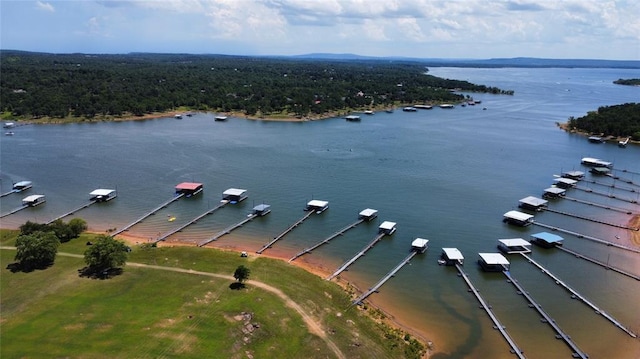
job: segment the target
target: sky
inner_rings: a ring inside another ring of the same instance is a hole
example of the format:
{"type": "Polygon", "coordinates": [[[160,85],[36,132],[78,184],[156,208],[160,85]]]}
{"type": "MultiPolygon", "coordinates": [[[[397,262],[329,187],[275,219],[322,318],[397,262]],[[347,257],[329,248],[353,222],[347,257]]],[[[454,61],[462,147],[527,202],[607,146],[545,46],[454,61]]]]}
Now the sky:
{"type": "Polygon", "coordinates": [[[640,60],[640,1],[636,0],[213,0],[156,0],[152,1],[116,0],[0,0],[0,49],[8,49],[60,53],[119,53],[142,52],[247,55],[297,55],[313,53],[352,54],[381,57],[388,56],[477,59],[523,57],[580,59],[640,60]]]}

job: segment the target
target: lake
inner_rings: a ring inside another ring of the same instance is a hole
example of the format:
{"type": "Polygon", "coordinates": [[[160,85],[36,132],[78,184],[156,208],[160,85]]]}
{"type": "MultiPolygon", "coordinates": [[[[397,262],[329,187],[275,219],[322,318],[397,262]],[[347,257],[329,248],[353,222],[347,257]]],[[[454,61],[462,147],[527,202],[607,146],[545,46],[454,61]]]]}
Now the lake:
{"type": "MultiPolygon", "coordinates": [[[[3,194],[18,180],[34,181],[31,191],[2,198],[0,209],[3,214],[19,206],[24,195],[46,194],[46,204],[2,218],[2,228],[16,228],[27,220],[46,222],[87,202],[89,192],[100,187],[118,189],[116,200],[95,205],[76,213],[96,232],[123,227],[172,197],[176,184],[187,181],[204,183],[203,195],[180,199],[129,230],[141,242],[152,240],[217,205],[226,188],[247,189],[248,199],[236,205],[228,205],[169,238],[169,242],[197,243],[244,219],[253,206],[263,203],[272,205],[271,214],[254,220],[211,244],[216,247],[246,250],[252,254],[304,215],[303,207],[312,199],[329,201],[329,210],[309,218],[264,253],[286,259],[355,221],[359,212],[367,207],[379,210],[377,220],[364,223],[295,261],[331,273],[375,237],[382,221],[397,222],[397,233],[383,239],[339,277],[363,291],[372,286],[407,255],[414,237],[429,238],[429,249],[412,260],[368,299],[401,325],[415,329],[422,338],[433,342],[438,358],[513,358],[508,346],[454,269],[437,264],[442,247],[457,247],[465,257],[464,270],[528,358],[571,357],[571,351],[540,318],[501,273],[484,273],[476,263],[479,252],[496,252],[497,238],[523,238],[547,230],[536,225],[522,228],[502,223],[503,213],[517,208],[520,198],[542,195],[542,191],[553,184],[554,175],[570,170],[589,170],[579,163],[582,157],[597,157],[614,163],[614,172],[634,184],[616,182],[616,188],[581,182],[605,195],[570,189],[567,196],[639,213],[640,185],[640,146],[589,143],[586,138],[559,130],[555,124],[604,106],[640,101],[640,88],[612,84],[618,78],[640,78],[639,69],[519,69],[430,68],[431,74],[515,91],[515,95],[470,94],[482,104],[464,107],[361,115],[362,122],[348,122],[341,118],[298,123],[254,121],[231,117],[225,122],[214,121],[215,114],[196,114],[192,117],[101,123],[20,126],[0,141],[0,185],[3,194]]],[[[520,255],[510,255],[511,274],[590,357],[640,358],[640,343],[580,302],[520,255]]],[[[640,332],[640,284],[635,280],[557,250],[545,250],[534,246],[531,257],[634,332],[640,332]]],[[[640,270],[639,254],[559,232],[565,239],[563,246],[638,275],[640,270]]],[[[629,246],[631,231],[545,211],[534,218],[539,222],[629,246]]],[[[631,217],[625,213],[565,200],[551,201],[551,209],[624,225],[631,217]]],[[[596,180],[614,184],[610,177],[596,180]]]]}

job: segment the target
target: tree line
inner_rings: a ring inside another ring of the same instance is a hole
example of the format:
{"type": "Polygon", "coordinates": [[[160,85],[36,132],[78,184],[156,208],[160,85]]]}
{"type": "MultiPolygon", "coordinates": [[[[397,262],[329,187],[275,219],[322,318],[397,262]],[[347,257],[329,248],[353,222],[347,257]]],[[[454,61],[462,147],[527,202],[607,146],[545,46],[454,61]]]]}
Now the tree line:
{"type": "Polygon", "coordinates": [[[612,82],[615,84],[625,85],[636,86],[640,86],[640,79],[619,79],[612,82]]]}
{"type": "Polygon", "coordinates": [[[568,123],[569,129],[582,131],[594,134],[609,136],[624,137],[630,137],[634,140],[640,140],[640,103],[626,103],[618,105],[599,107],[597,111],[593,111],[584,116],[578,118],[570,117],[568,123]]]}
{"type": "Polygon", "coordinates": [[[401,103],[422,103],[455,102],[465,100],[464,96],[451,90],[500,94],[513,94],[513,92],[457,80],[444,79],[429,75],[424,64],[408,61],[372,60],[319,60],[267,57],[173,54],[144,54],[104,55],[36,53],[4,50],[0,52],[0,110],[16,118],[62,118],[71,117],[86,118],[133,115],[170,111],[179,108],[207,111],[242,112],[248,115],[293,114],[300,116],[379,105],[388,106],[401,103]]]}

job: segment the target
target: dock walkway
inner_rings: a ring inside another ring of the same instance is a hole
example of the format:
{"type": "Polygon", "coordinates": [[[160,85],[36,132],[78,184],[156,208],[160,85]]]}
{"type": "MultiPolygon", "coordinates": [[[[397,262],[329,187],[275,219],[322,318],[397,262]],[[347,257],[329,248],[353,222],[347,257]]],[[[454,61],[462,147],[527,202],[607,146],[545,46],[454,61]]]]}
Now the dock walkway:
{"type": "Polygon", "coordinates": [[[76,208],[45,223],[46,224],[50,224],[58,220],[71,215],[78,211],[79,211],[88,207],[96,203],[96,201],[94,200],[90,200],[89,202],[84,204],[79,207],[76,208]]]}
{"type": "Polygon", "coordinates": [[[311,247],[306,248],[292,257],[288,262],[291,262],[303,255],[309,253],[319,247],[327,243],[333,239],[343,234],[349,230],[364,222],[364,219],[359,219],[359,220],[349,225],[334,233],[322,241],[318,243],[311,247]]]}
{"type": "Polygon", "coordinates": [[[578,186],[574,186],[573,188],[589,193],[602,196],[613,199],[618,200],[629,203],[636,204],[639,202],[636,200],[626,198],[622,198],[612,194],[595,190],[585,187],[578,186]]]}
{"type": "Polygon", "coordinates": [[[0,194],[0,198],[2,198],[6,196],[10,195],[14,193],[18,193],[17,192],[16,190],[11,190],[11,191],[4,193],[0,194]]]}
{"type": "Polygon", "coordinates": [[[548,208],[544,209],[546,211],[567,216],[592,222],[607,225],[613,227],[629,230],[638,231],[639,229],[635,227],[630,227],[623,225],[613,223],[592,218],[584,216],[554,209],[548,208]]]}
{"type": "Polygon", "coordinates": [[[542,308],[516,280],[512,277],[508,271],[503,271],[503,274],[507,277],[509,282],[515,286],[518,291],[518,294],[522,294],[532,306],[543,317],[543,321],[549,324],[554,330],[557,333],[556,338],[561,339],[571,348],[573,357],[587,359],[588,355],[581,350],[572,340],[547,313],[542,308]]]}
{"type": "Polygon", "coordinates": [[[614,318],[603,310],[599,308],[585,297],[569,286],[563,281],[557,277],[552,273],[534,260],[529,256],[524,253],[520,253],[522,256],[539,269],[545,274],[555,281],[556,284],[560,285],[572,294],[572,298],[577,298],[585,304],[593,309],[595,313],[601,315],[612,323],[617,327],[624,331],[633,338],[637,338],[637,335],[625,327],[621,324],[614,318]]]}
{"type": "Polygon", "coordinates": [[[494,328],[500,331],[500,332],[507,342],[511,348],[512,353],[516,354],[520,359],[525,358],[523,351],[519,349],[519,348],[515,342],[510,336],[503,325],[500,322],[493,312],[488,304],[484,300],[467,275],[463,270],[461,264],[455,264],[456,268],[464,280],[471,291],[479,302],[481,306],[488,315],[494,324],[494,328]]]}
{"type": "Polygon", "coordinates": [[[252,214],[251,213],[248,217],[241,221],[219,232],[215,235],[214,236],[203,241],[198,244],[199,248],[209,243],[217,240],[221,237],[227,234],[240,227],[257,217],[259,215],[256,213],[252,214]]]}
{"type": "Polygon", "coordinates": [[[23,205],[19,207],[18,207],[7,213],[0,215],[0,219],[1,218],[11,215],[20,211],[24,209],[30,207],[27,205],[23,205]]]}
{"type": "Polygon", "coordinates": [[[577,237],[586,239],[609,246],[611,246],[633,252],[640,253],[640,249],[612,242],[606,240],[583,234],[572,231],[558,227],[534,221],[533,224],[544,228],[576,236],[577,237]]]}
{"type": "Polygon", "coordinates": [[[378,242],[387,234],[383,232],[380,233],[368,244],[359,252],[356,255],[346,262],[331,275],[326,280],[331,280],[347,269],[348,267],[361,257],[378,242]]]}
{"type": "Polygon", "coordinates": [[[177,228],[170,231],[162,235],[154,240],[154,244],[155,243],[162,241],[174,234],[195,223],[201,219],[213,213],[219,209],[225,206],[229,201],[222,201],[219,205],[210,209],[193,219],[177,228]]]}
{"type": "Polygon", "coordinates": [[[614,188],[619,190],[626,191],[633,193],[639,192],[636,189],[627,187],[622,187],[615,184],[615,183],[611,184],[589,179],[582,179],[581,182],[584,182],[598,185],[610,188],[614,188]]]}
{"type": "Polygon", "coordinates": [[[584,204],[591,206],[605,209],[614,211],[631,215],[635,215],[634,214],[631,210],[619,207],[612,206],[593,202],[587,201],[580,199],[575,198],[566,196],[565,196],[561,198],[571,201],[584,204]]]}
{"type": "Polygon", "coordinates": [[[299,225],[312,215],[316,211],[308,211],[306,214],[276,237],[271,241],[263,246],[262,248],[257,251],[256,252],[256,253],[261,254],[282,238],[296,227],[299,225]]]}
{"type": "Polygon", "coordinates": [[[352,302],[352,305],[356,305],[359,304],[368,297],[375,292],[378,292],[378,289],[387,281],[396,274],[399,270],[411,260],[418,252],[412,251],[408,256],[404,258],[401,262],[388,273],[377,283],[366,292],[364,293],[352,302]]]}
{"type": "Polygon", "coordinates": [[[601,266],[608,270],[611,270],[624,275],[633,279],[640,281],[640,276],[634,274],[612,266],[608,264],[590,257],[584,255],[572,250],[566,248],[562,246],[556,246],[556,248],[560,250],[573,255],[578,258],[583,259],[590,262],[601,266]]]}
{"type": "Polygon", "coordinates": [[[110,235],[115,236],[130,229],[132,227],[141,222],[148,217],[154,214],[160,210],[166,207],[170,204],[176,201],[185,196],[184,192],[176,195],[144,215],[133,222],[118,230],[110,235]]]}

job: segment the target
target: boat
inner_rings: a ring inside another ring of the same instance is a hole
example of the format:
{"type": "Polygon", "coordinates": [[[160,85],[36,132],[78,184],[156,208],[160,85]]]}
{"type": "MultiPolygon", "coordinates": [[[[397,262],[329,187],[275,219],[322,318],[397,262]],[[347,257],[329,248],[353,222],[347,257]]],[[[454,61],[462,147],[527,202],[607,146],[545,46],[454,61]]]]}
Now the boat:
{"type": "Polygon", "coordinates": [[[375,113],[374,111],[370,110],[365,110],[364,113],[366,115],[374,115],[375,113]]]}
{"type": "Polygon", "coordinates": [[[350,116],[346,116],[345,118],[347,121],[354,122],[360,121],[360,116],[354,115],[348,115],[350,116]]]}
{"type": "Polygon", "coordinates": [[[420,104],[418,104],[413,106],[417,109],[426,109],[428,110],[434,108],[430,105],[420,104]]]}
{"type": "Polygon", "coordinates": [[[215,119],[215,121],[226,121],[228,117],[226,116],[216,116],[215,119]]]}
{"type": "Polygon", "coordinates": [[[9,131],[4,133],[6,134],[4,135],[9,136],[13,136],[15,133],[13,131],[9,131]]]}
{"type": "Polygon", "coordinates": [[[405,107],[404,106],[403,111],[408,112],[416,112],[417,110],[417,108],[416,107],[408,106],[409,107],[405,107]]]}
{"type": "Polygon", "coordinates": [[[627,139],[619,141],[618,144],[618,146],[624,148],[628,143],[630,138],[627,138],[627,139]]]}
{"type": "Polygon", "coordinates": [[[605,141],[599,136],[591,136],[588,138],[589,142],[594,143],[602,143],[605,141]]]}
{"type": "Polygon", "coordinates": [[[3,128],[11,128],[15,127],[15,123],[13,122],[5,122],[3,126],[3,128]]]}
{"type": "Polygon", "coordinates": [[[171,222],[175,221],[176,219],[176,217],[174,216],[169,215],[168,217],[168,221],[171,222]]]}
{"type": "Polygon", "coordinates": [[[440,108],[445,109],[453,109],[454,107],[454,105],[452,104],[443,104],[439,105],[440,108]]]}
{"type": "Polygon", "coordinates": [[[182,119],[182,114],[178,114],[174,115],[174,118],[177,119],[182,119]]]}
{"type": "Polygon", "coordinates": [[[392,108],[388,109],[386,109],[385,112],[388,113],[393,113],[394,111],[394,109],[392,108]]]}

